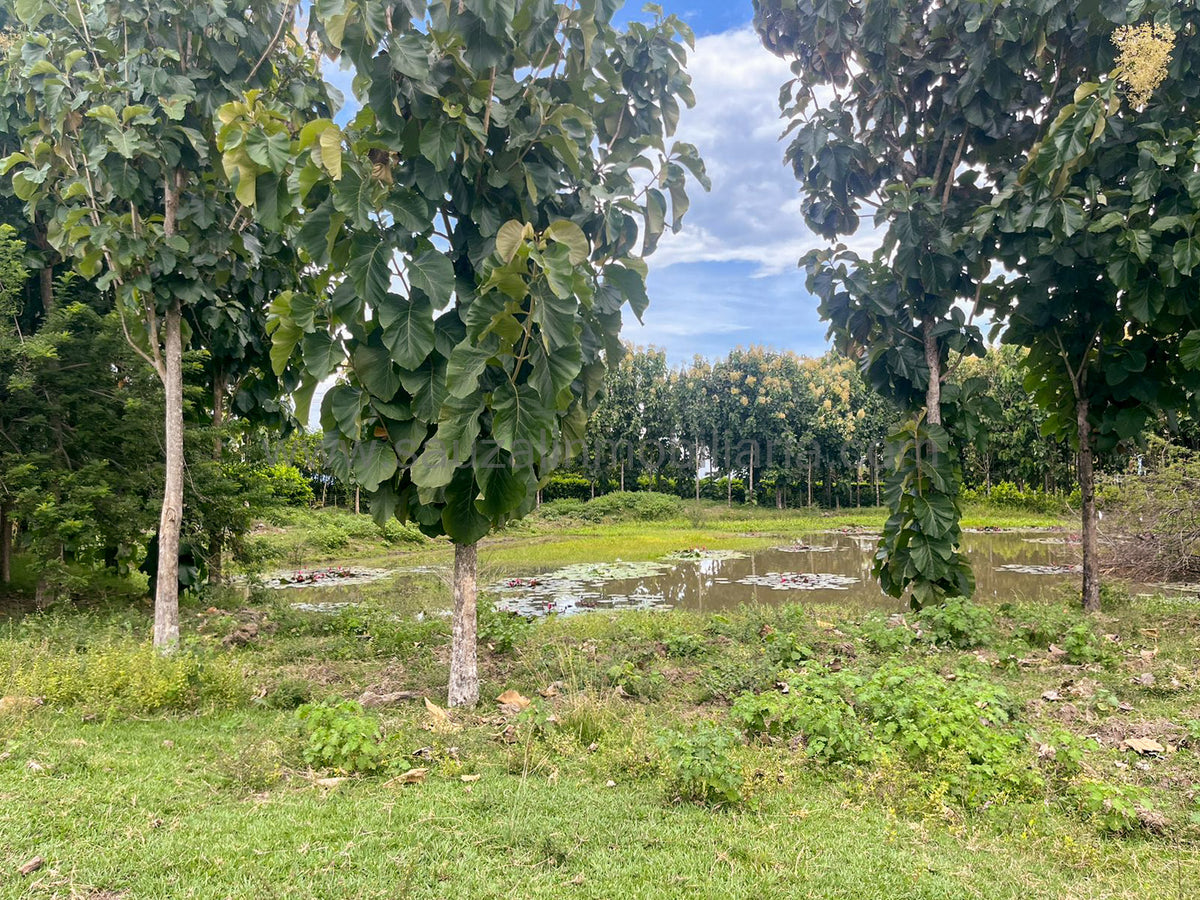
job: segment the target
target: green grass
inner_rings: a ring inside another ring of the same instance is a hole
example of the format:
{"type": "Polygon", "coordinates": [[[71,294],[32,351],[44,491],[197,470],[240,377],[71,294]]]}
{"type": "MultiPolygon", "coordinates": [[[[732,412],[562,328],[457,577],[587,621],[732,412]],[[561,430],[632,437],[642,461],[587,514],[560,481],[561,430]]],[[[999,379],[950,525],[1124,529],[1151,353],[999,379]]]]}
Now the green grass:
{"type": "MultiPolygon", "coordinates": [[[[1101,618],[1089,621],[1066,602],[999,604],[939,625],[974,648],[940,647],[875,613],[821,606],[748,607],[715,617],[687,611],[582,614],[507,631],[511,652],[480,651],[484,699],[477,713],[454,712],[454,731],[437,730],[420,701],[366,714],[378,718],[384,773],[334,781],[304,764],[305,734],[290,705],[377,692],[413,690],[440,703],[447,675],[446,584],[434,575],[353,589],[306,591],[302,597],[361,602],[335,616],[293,610],[291,593],[217,593],[194,599],[184,609],[185,658],[168,666],[146,653],[147,611],[125,605],[31,615],[0,627],[0,696],[42,696],[47,702],[0,701],[0,898],[516,897],[1191,898],[1200,876],[1200,609],[1184,601],[1110,593],[1101,618]],[[746,691],[787,703],[774,687],[782,678],[798,685],[802,729],[841,727],[819,716],[825,690],[851,691],[861,742],[845,758],[805,750],[816,731],[738,740],[721,764],[741,785],[741,802],[719,809],[681,801],[663,738],[705,721],[735,725],[729,702],[746,691]],[[935,735],[939,721],[971,721],[987,762],[892,742],[883,718],[938,697],[920,728],[935,735]],[[1090,782],[1135,796],[1145,810],[1114,835],[1081,797],[1090,782]],[[906,679],[881,701],[853,686],[897,670],[906,679]],[[1172,752],[1142,758],[1119,747],[1132,734],[1160,739],[1172,752]],[[504,714],[492,699],[509,688],[534,701],[525,714],[504,714]],[[251,623],[259,634],[244,646],[226,647],[222,638],[251,623]],[[1003,722],[975,697],[1000,697],[1013,719],[1003,722]],[[417,766],[429,769],[423,783],[404,785],[395,777],[417,766]],[[34,855],[46,858],[43,869],[22,878],[15,870],[34,855]],[[1058,760],[1047,760],[1042,744],[1064,748],[1058,760]]],[[[662,522],[592,524],[536,521],[489,540],[483,556],[494,569],[599,559],[652,557],[689,545],[751,548],[828,527],[879,526],[877,509],[830,516],[686,506],[684,516],[662,522]]],[[[350,550],[395,565],[438,563],[448,552],[438,541],[397,550],[363,538],[350,550]]],[[[980,515],[981,525],[1055,523],[980,515]]],[[[321,516],[288,527],[298,539],[321,516]]]]}

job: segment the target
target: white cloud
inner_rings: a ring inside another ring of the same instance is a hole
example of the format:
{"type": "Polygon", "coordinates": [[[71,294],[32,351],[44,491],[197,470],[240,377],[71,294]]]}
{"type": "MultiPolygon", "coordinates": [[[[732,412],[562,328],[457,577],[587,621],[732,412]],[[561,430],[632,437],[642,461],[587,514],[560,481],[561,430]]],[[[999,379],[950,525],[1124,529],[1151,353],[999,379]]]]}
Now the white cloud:
{"type": "MultiPolygon", "coordinates": [[[[700,38],[687,63],[697,101],[695,109],[683,111],[677,139],[697,144],[713,181],[713,192],[706,194],[696,183],[688,190],[693,204],[678,235],[666,234],[650,263],[655,271],[679,264],[702,262],[745,262],[754,264],[760,277],[793,271],[801,254],[826,243],[806,228],[801,214],[798,187],[791,168],[782,162],[787,143],[779,140],[786,123],[779,117],[778,88],[792,77],[788,63],[765,51],[753,29],[746,27],[700,38]]],[[[863,252],[871,252],[878,243],[865,222],[863,232],[846,242],[863,252]]]]}

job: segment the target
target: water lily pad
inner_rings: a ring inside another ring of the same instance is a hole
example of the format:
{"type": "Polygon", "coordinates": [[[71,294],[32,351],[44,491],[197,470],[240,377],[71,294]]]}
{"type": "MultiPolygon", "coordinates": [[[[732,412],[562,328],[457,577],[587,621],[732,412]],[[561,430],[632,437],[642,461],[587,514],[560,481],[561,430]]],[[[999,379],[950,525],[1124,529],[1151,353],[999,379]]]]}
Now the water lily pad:
{"type": "Polygon", "coordinates": [[[1082,567],[1078,565],[1040,565],[1018,564],[1007,564],[997,567],[997,571],[1013,572],[1020,574],[1054,576],[1059,576],[1082,572],[1082,567]]]}
{"type": "Polygon", "coordinates": [[[781,591],[802,590],[845,590],[851,585],[859,583],[860,579],[854,577],[830,573],[769,572],[764,574],[749,575],[737,580],[739,584],[759,586],[781,591]]]}

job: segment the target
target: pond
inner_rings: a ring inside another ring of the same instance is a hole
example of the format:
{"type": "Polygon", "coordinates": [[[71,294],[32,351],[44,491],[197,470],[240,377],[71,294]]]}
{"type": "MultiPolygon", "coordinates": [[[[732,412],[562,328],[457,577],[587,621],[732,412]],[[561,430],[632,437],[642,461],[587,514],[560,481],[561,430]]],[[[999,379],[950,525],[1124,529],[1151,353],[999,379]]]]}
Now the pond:
{"type": "MultiPolygon", "coordinates": [[[[865,532],[816,533],[763,550],[740,552],[706,548],[688,548],[659,561],[588,564],[530,572],[489,586],[499,608],[522,614],[568,613],[593,609],[642,609],[676,607],[708,613],[751,603],[813,602],[893,610],[902,609],[904,603],[882,594],[870,571],[879,535],[865,532]]],[[[1079,549],[1063,532],[965,533],[963,545],[975,572],[978,597],[998,598],[1037,597],[1078,576],[1079,549]]]]}

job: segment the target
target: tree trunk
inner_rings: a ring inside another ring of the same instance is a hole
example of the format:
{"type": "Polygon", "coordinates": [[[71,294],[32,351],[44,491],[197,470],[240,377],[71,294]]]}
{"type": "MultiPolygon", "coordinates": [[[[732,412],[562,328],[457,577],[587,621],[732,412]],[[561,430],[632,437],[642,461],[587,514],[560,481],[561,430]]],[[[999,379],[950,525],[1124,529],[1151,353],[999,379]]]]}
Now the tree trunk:
{"type": "Polygon", "coordinates": [[[479,697],[479,682],[477,664],[477,544],[455,544],[455,562],[453,592],[454,599],[448,699],[448,705],[452,707],[463,706],[472,707],[477,704],[479,697]]]}
{"type": "Polygon", "coordinates": [[[625,492],[625,463],[623,460],[620,465],[620,470],[619,481],[620,491],[625,492]]]}
{"type": "Polygon", "coordinates": [[[1077,402],[1077,423],[1079,446],[1079,481],[1082,500],[1082,599],[1084,610],[1097,613],[1100,609],[1100,589],[1097,543],[1097,527],[1091,426],[1088,418],[1089,408],[1088,400],[1080,398],[1077,402]]]}
{"type": "Polygon", "coordinates": [[[39,291],[43,312],[43,320],[47,319],[53,311],[55,306],[54,277],[53,267],[48,263],[39,271],[39,291]]]}
{"type": "Polygon", "coordinates": [[[694,458],[695,496],[695,500],[700,501],[700,448],[698,440],[694,442],[694,449],[695,451],[694,458]]]}
{"type": "Polygon", "coordinates": [[[811,457],[808,460],[807,489],[807,506],[811,508],[813,504],[812,484],[813,468],[811,457]]]}
{"type": "MultiPolygon", "coordinates": [[[[222,432],[225,414],[224,406],[227,378],[224,373],[218,369],[214,374],[212,403],[213,459],[219,465],[223,455],[223,439],[222,432]]],[[[209,557],[208,561],[209,575],[208,579],[210,584],[221,584],[223,580],[223,537],[219,529],[214,529],[209,538],[209,557]]]]}
{"type": "Polygon", "coordinates": [[[179,300],[174,300],[163,319],[163,334],[165,414],[164,430],[166,455],[164,492],[159,529],[159,554],[155,598],[154,645],[164,651],[174,650],[179,640],[179,595],[178,572],[183,503],[184,438],[183,409],[181,306],[179,300]]]}
{"type": "Polygon", "coordinates": [[[776,508],[780,510],[784,508],[783,495],[782,487],[777,486],[775,490],[776,508]]]}
{"type": "Polygon", "coordinates": [[[923,338],[925,359],[929,370],[929,381],[926,393],[926,422],[931,425],[941,425],[942,421],[940,401],[941,397],[940,384],[941,380],[940,357],[936,339],[933,333],[934,324],[932,320],[928,320],[923,323],[923,338]]]}
{"type": "Polygon", "coordinates": [[[354,507],[354,511],[356,515],[361,515],[360,492],[360,488],[357,484],[355,488],[354,507]]]}
{"type": "Polygon", "coordinates": [[[746,500],[747,503],[754,503],[754,470],[755,444],[752,440],[750,448],[750,458],[748,474],[748,488],[746,500]]]}
{"type": "Polygon", "coordinates": [[[0,504],[0,584],[7,585],[11,582],[12,532],[12,526],[7,505],[0,504]]]}

